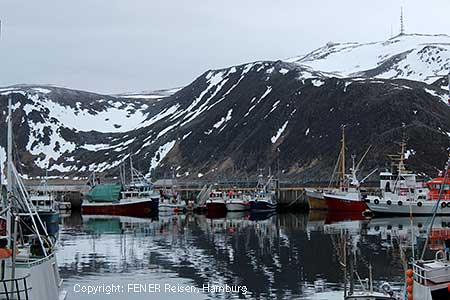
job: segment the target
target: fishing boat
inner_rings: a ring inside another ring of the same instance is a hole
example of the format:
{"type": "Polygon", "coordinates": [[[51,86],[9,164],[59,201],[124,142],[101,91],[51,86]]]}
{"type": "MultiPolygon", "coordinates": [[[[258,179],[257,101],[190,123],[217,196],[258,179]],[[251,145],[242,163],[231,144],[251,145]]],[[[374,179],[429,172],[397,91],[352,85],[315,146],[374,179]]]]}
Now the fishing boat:
{"type": "Polygon", "coordinates": [[[252,196],[250,200],[250,209],[254,212],[274,211],[277,207],[277,204],[275,192],[271,187],[273,176],[270,175],[266,183],[261,173],[258,179],[258,183],[255,192],[252,196]]]}
{"type": "Polygon", "coordinates": [[[181,195],[175,190],[173,186],[169,188],[164,188],[160,189],[160,197],[158,211],[161,213],[178,213],[183,212],[185,211],[187,207],[185,202],[181,199],[181,195]]]}
{"type": "Polygon", "coordinates": [[[225,214],[227,210],[226,203],[227,197],[225,193],[221,191],[213,190],[210,193],[209,197],[206,201],[205,203],[206,209],[208,212],[225,212],[225,214]]]}
{"type": "Polygon", "coordinates": [[[404,162],[405,143],[401,143],[401,151],[397,157],[398,163],[396,172],[384,172],[380,173],[380,185],[381,195],[368,195],[365,200],[371,212],[378,214],[410,215],[433,215],[435,211],[437,215],[450,215],[450,201],[450,195],[447,190],[443,190],[441,196],[441,201],[438,203],[437,199],[444,182],[450,182],[443,179],[442,175],[424,184],[417,181],[417,175],[406,170],[404,162]]]}
{"type": "Polygon", "coordinates": [[[430,260],[416,260],[413,264],[413,279],[412,292],[413,300],[425,300],[448,299],[450,298],[450,293],[449,289],[450,281],[450,262],[445,251],[440,250],[435,253],[435,258],[430,260]]]}
{"type": "MultiPolygon", "coordinates": [[[[359,212],[361,213],[368,208],[361,196],[360,187],[361,182],[364,182],[368,177],[372,175],[375,170],[370,173],[360,182],[357,177],[358,172],[361,164],[371,147],[368,148],[358,163],[359,164],[355,164],[355,156],[352,154],[352,167],[350,168],[351,174],[346,174],[345,152],[346,148],[345,143],[345,126],[342,127],[341,150],[334,170],[340,169],[339,175],[336,181],[339,182],[339,187],[324,192],[323,195],[324,200],[329,211],[342,212],[359,212]]],[[[335,173],[335,171],[330,182],[333,182],[335,173]]]]}
{"type": "Polygon", "coordinates": [[[158,211],[160,197],[160,193],[154,189],[151,183],[137,170],[133,168],[132,161],[130,157],[131,181],[128,185],[116,184],[98,184],[93,187],[85,197],[87,201],[83,201],[82,206],[82,214],[105,215],[116,215],[142,217],[149,217],[152,212],[158,211]]]}
{"type": "Polygon", "coordinates": [[[305,191],[308,202],[309,208],[312,211],[324,211],[328,210],[328,207],[323,195],[326,190],[318,188],[319,189],[310,189],[306,188],[305,191]]]}
{"type": "Polygon", "coordinates": [[[113,201],[107,201],[110,199],[89,201],[94,198],[91,195],[85,198],[88,202],[84,201],[82,205],[82,214],[107,215],[117,215],[126,216],[145,217],[149,216],[155,206],[154,203],[159,201],[159,193],[155,192],[150,185],[138,187],[130,187],[124,191],[120,191],[121,186],[110,184],[108,185],[103,185],[101,189],[112,189],[116,190],[119,189],[121,197],[117,200],[113,201]]]}
{"type": "Polygon", "coordinates": [[[52,224],[54,226],[58,224],[60,218],[59,209],[56,202],[54,198],[54,194],[49,192],[35,192],[30,194],[30,200],[35,207],[39,215],[44,222],[48,225],[52,224]]]}
{"type": "MultiPolygon", "coordinates": [[[[425,253],[432,234],[436,215],[438,214],[438,208],[440,207],[441,197],[446,189],[447,184],[443,184],[442,184],[436,200],[429,200],[436,202],[434,213],[433,212],[428,230],[428,234],[424,244],[422,253],[419,260],[413,256],[412,270],[407,270],[408,298],[415,300],[425,300],[450,299],[450,239],[446,239],[443,244],[444,250],[439,250],[435,252],[434,259],[424,259],[425,253]]],[[[442,179],[444,183],[447,183],[450,163],[450,153],[445,168],[445,172],[442,179]]]]}
{"type": "Polygon", "coordinates": [[[12,160],[12,126],[11,97],[8,102],[7,169],[7,182],[6,195],[2,195],[2,208],[0,215],[4,218],[3,225],[0,231],[0,259],[2,274],[0,281],[0,299],[61,300],[66,298],[67,292],[61,288],[63,282],[60,277],[55,252],[55,239],[49,235],[35,207],[32,202],[25,186],[12,160]],[[22,231],[23,227],[27,228],[27,235],[22,231]],[[25,223],[24,219],[27,215],[29,222],[25,223]]]}
{"type": "Polygon", "coordinates": [[[234,211],[245,211],[250,209],[250,197],[239,191],[237,192],[230,191],[229,193],[228,191],[228,197],[226,201],[226,205],[227,211],[233,212],[234,211]]]}

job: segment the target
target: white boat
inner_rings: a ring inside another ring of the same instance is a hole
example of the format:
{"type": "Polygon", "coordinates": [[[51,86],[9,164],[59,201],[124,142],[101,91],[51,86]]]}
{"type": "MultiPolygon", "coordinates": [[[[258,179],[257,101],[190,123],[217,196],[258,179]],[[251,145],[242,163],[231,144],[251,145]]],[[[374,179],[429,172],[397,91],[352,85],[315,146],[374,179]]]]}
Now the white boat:
{"type": "Polygon", "coordinates": [[[228,198],[226,201],[226,205],[227,211],[232,211],[230,212],[237,211],[245,211],[250,209],[250,204],[249,199],[250,201],[250,196],[245,195],[241,192],[229,192],[228,194],[228,198]]]}
{"type": "Polygon", "coordinates": [[[3,197],[1,215],[6,215],[6,224],[3,228],[0,238],[0,255],[2,274],[0,281],[0,299],[59,300],[65,299],[67,294],[62,288],[62,284],[55,255],[55,241],[47,232],[45,226],[40,218],[36,208],[31,201],[28,193],[12,161],[12,127],[11,98],[9,98],[8,113],[8,136],[7,165],[7,196],[3,197]],[[19,229],[19,225],[25,223],[30,234],[25,234],[19,229]],[[28,217],[27,223],[22,215],[28,217]]]}
{"type": "Polygon", "coordinates": [[[345,300],[398,300],[401,298],[394,297],[386,293],[378,292],[359,292],[349,296],[345,297],[345,300]]]}
{"type": "Polygon", "coordinates": [[[160,198],[159,202],[158,211],[164,213],[176,213],[183,212],[185,211],[187,207],[185,202],[181,199],[181,195],[176,191],[174,186],[170,186],[172,187],[167,187],[160,189],[160,198]]]}
{"type": "MultiPolygon", "coordinates": [[[[431,260],[424,260],[423,258],[432,234],[435,217],[438,211],[435,211],[431,220],[426,241],[425,242],[422,253],[421,258],[413,261],[412,275],[412,290],[408,291],[408,297],[412,296],[413,300],[425,300],[450,299],[450,240],[447,236],[444,242],[444,250],[439,250],[435,252],[435,258],[431,260]]],[[[448,182],[450,174],[450,154],[443,175],[442,182],[448,182]]],[[[441,185],[438,201],[434,200],[439,206],[440,198],[444,191],[448,192],[448,184],[441,185]]]]}
{"type": "Polygon", "coordinates": [[[381,195],[367,195],[365,201],[370,210],[374,213],[383,214],[389,214],[404,215],[408,214],[419,215],[432,215],[436,208],[438,215],[450,215],[450,209],[441,209],[441,207],[436,207],[437,201],[433,200],[429,198],[429,189],[417,180],[416,174],[410,172],[405,169],[404,162],[405,143],[401,143],[401,151],[398,157],[398,164],[396,172],[380,172],[380,185],[381,195]]]}

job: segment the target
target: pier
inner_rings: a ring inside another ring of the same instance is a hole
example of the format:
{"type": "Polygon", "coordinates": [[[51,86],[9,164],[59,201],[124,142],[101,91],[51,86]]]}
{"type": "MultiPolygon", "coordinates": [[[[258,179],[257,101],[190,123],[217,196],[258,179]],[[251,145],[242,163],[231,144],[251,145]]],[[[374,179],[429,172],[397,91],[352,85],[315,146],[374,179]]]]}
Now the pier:
{"type": "MultiPolygon", "coordinates": [[[[27,180],[26,183],[30,190],[39,191],[47,191],[55,193],[58,199],[62,199],[62,196],[67,201],[71,202],[74,209],[80,208],[83,194],[89,191],[90,186],[86,185],[85,181],[64,179],[50,179],[44,186],[40,180],[27,180]]],[[[282,182],[276,192],[279,206],[282,210],[295,211],[307,210],[308,206],[305,191],[306,188],[317,188],[322,187],[326,184],[302,185],[297,185],[290,183],[286,183],[282,182]]],[[[198,194],[204,186],[213,185],[215,190],[219,190],[251,191],[255,190],[256,182],[242,182],[236,181],[234,182],[221,182],[217,183],[203,182],[176,182],[177,189],[183,199],[195,200],[198,194]]],[[[155,187],[160,188],[168,182],[163,180],[155,182],[155,187]]]]}

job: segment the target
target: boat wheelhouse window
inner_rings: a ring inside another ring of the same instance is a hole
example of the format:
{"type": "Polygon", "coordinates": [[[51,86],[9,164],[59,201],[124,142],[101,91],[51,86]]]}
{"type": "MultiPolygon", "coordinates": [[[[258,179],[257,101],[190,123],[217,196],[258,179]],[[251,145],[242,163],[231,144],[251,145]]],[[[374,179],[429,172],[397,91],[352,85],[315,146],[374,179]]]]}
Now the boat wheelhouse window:
{"type": "Polygon", "coordinates": [[[385,189],[386,192],[390,192],[391,191],[390,186],[390,182],[386,182],[385,189]]]}

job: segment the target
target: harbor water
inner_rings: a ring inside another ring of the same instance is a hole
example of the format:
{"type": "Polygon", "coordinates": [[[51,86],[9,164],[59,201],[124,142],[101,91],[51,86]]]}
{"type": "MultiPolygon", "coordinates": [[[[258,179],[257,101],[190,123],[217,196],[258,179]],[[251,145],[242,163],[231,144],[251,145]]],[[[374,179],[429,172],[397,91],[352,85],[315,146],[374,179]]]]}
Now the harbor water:
{"type": "MultiPolygon", "coordinates": [[[[345,237],[348,252],[354,259],[354,267],[362,281],[355,282],[355,288],[365,283],[365,278],[369,278],[369,266],[373,267],[373,279],[375,288],[388,281],[394,289],[401,289],[404,280],[403,247],[411,242],[411,227],[415,234],[425,229],[427,219],[416,219],[412,228],[408,218],[364,219],[360,217],[337,217],[324,214],[269,214],[229,213],[223,218],[211,219],[201,215],[178,215],[160,216],[146,219],[140,218],[108,216],[83,216],[75,213],[61,218],[57,256],[62,278],[70,299],[184,299],[342,299],[343,287],[342,248],[345,237]],[[233,289],[225,292],[216,287],[233,289]]],[[[445,224],[445,220],[438,219],[436,224],[445,224]]]]}

